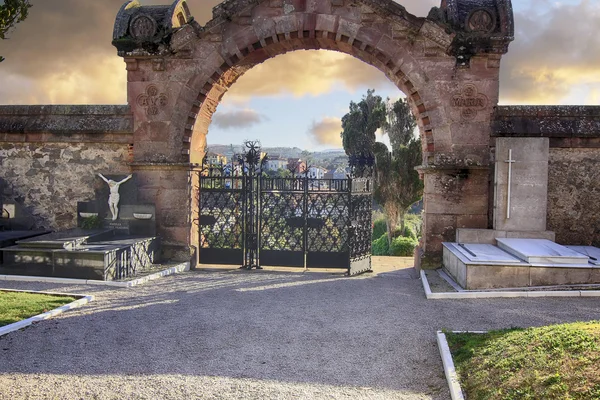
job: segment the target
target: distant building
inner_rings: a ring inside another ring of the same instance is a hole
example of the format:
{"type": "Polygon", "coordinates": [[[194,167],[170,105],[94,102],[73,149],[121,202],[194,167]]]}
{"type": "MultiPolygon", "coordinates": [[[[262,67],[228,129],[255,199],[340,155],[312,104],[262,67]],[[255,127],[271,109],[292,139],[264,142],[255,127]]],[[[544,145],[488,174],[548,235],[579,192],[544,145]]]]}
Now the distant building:
{"type": "Polygon", "coordinates": [[[327,173],[327,169],[322,167],[314,166],[308,168],[308,177],[312,179],[324,179],[325,174],[327,173]]]}
{"type": "Polygon", "coordinates": [[[227,157],[221,154],[210,152],[206,154],[206,163],[210,166],[218,166],[222,165],[227,164],[227,157]]]}
{"type": "Polygon", "coordinates": [[[266,169],[269,170],[276,171],[280,169],[287,169],[288,161],[286,158],[283,158],[278,155],[272,155],[274,156],[269,156],[266,165],[266,169]]]}
{"type": "Polygon", "coordinates": [[[333,179],[347,179],[347,172],[345,168],[338,167],[338,168],[333,171],[333,179]]]}
{"type": "Polygon", "coordinates": [[[302,174],[305,172],[306,168],[306,164],[302,159],[298,158],[288,158],[287,168],[289,171],[293,171],[298,175],[302,174]]]}

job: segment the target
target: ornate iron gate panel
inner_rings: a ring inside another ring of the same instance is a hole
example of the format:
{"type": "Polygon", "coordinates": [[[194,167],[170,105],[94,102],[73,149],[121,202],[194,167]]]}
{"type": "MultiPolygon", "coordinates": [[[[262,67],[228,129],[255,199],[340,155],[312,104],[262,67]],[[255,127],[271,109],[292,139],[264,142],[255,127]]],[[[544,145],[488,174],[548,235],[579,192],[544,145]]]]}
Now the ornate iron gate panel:
{"type": "Polygon", "coordinates": [[[280,266],[293,266],[300,267],[304,266],[305,234],[304,230],[305,220],[305,192],[303,179],[291,178],[261,178],[260,200],[259,237],[259,256],[261,265],[280,266]]]}
{"type": "Polygon", "coordinates": [[[371,180],[363,178],[347,179],[312,179],[307,176],[290,178],[267,177],[256,164],[246,164],[243,160],[239,163],[226,168],[209,168],[199,173],[199,211],[200,263],[238,265],[248,269],[264,266],[283,266],[313,268],[346,268],[350,276],[371,270],[372,193],[371,180]]]}
{"type": "Polygon", "coordinates": [[[307,267],[316,268],[348,268],[349,256],[349,207],[350,203],[349,194],[349,179],[327,179],[321,180],[313,179],[307,181],[307,222],[306,226],[307,238],[307,267]]]}
{"type": "Polygon", "coordinates": [[[351,195],[351,206],[350,217],[351,221],[350,248],[350,258],[349,275],[354,275],[371,270],[371,258],[372,214],[373,201],[372,192],[372,180],[364,178],[357,178],[352,180],[351,195]]]}
{"type": "Polygon", "coordinates": [[[208,176],[200,176],[199,205],[200,211],[198,220],[201,260],[204,264],[242,264],[244,255],[245,223],[244,219],[246,206],[245,185],[244,178],[238,177],[208,176]]]}

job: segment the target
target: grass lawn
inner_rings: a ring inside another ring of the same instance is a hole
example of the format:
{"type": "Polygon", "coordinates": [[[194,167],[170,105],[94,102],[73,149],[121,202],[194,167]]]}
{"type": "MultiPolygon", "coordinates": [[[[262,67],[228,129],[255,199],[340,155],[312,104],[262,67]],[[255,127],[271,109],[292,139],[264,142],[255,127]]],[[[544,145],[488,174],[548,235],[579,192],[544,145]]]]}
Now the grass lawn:
{"type": "Polygon", "coordinates": [[[446,334],[465,396],[470,400],[499,399],[600,399],[600,321],[564,324],[538,328],[514,329],[495,331],[485,334],[446,334]]]}
{"type": "Polygon", "coordinates": [[[18,292],[10,292],[0,291],[0,326],[4,326],[42,313],[72,302],[77,298],[70,297],[18,292]]]}

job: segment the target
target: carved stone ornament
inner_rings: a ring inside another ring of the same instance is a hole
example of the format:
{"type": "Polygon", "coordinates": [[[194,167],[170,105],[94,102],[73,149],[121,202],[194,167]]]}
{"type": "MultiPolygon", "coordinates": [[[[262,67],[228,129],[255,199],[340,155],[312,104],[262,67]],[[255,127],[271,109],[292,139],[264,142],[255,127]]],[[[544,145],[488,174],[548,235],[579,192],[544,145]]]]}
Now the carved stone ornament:
{"type": "Polygon", "coordinates": [[[461,117],[466,120],[471,120],[477,117],[478,112],[486,108],[489,99],[483,94],[479,93],[477,87],[473,84],[466,84],[463,88],[460,94],[453,96],[452,101],[452,106],[461,109],[461,117]]]}
{"type": "Polygon", "coordinates": [[[168,99],[167,95],[163,93],[159,93],[159,89],[153,85],[149,85],[146,89],[145,93],[138,96],[137,99],[137,103],[140,107],[144,107],[148,116],[154,116],[158,114],[162,109],[168,105],[168,99]]]}
{"type": "Polygon", "coordinates": [[[489,11],[486,9],[480,9],[475,10],[471,12],[467,19],[466,28],[467,26],[468,31],[476,33],[483,33],[485,34],[490,33],[495,30],[496,24],[496,18],[494,13],[489,11]]]}
{"type": "Polygon", "coordinates": [[[155,20],[151,17],[144,14],[140,14],[134,17],[133,17],[130,23],[130,32],[132,37],[136,39],[144,39],[153,37],[156,33],[157,28],[157,24],[155,20]]]}

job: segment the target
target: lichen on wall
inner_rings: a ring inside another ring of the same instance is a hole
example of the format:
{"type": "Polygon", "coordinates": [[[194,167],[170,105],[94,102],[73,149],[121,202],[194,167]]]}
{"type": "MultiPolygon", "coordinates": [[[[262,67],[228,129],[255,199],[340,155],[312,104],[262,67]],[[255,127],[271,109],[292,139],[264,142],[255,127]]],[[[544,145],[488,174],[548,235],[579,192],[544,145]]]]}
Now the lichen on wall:
{"type": "Polygon", "coordinates": [[[76,226],[76,216],[77,202],[94,199],[95,185],[102,185],[101,181],[96,177],[98,173],[122,174],[131,173],[127,164],[128,158],[128,145],[109,143],[46,143],[42,142],[26,143],[12,143],[2,142],[0,146],[0,177],[5,182],[4,199],[18,203],[35,222],[35,227],[56,230],[72,228],[76,226]]]}
{"type": "Polygon", "coordinates": [[[561,244],[576,245],[591,245],[600,246],[600,209],[597,205],[600,199],[600,148],[551,148],[549,164],[548,215],[547,213],[548,229],[556,232],[556,241],[561,244]]]}

